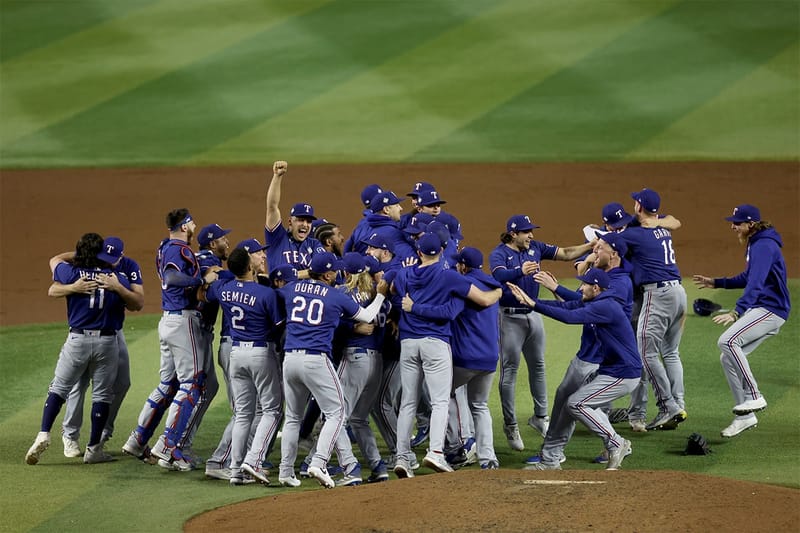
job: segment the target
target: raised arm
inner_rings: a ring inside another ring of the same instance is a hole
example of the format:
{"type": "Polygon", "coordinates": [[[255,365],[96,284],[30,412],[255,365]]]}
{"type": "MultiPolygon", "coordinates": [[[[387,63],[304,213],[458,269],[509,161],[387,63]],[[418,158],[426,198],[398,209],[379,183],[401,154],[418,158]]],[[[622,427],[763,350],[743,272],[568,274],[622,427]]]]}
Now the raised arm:
{"type": "Polygon", "coordinates": [[[579,258],[585,254],[591,252],[597,239],[594,239],[592,242],[571,246],[565,248],[559,247],[554,258],[557,260],[564,261],[571,261],[579,258]]]}
{"type": "Polygon", "coordinates": [[[75,254],[74,250],[69,252],[64,252],[50,258],[49,263],[50,268],[51,272],[55,272],[55,269],[58,264],[64,262],[71,262],[74,258],[75,254]]]}
{"type": "Polygon", "coordinates": [[[273,165],[273,176],[268,188],[266,200],[266,209],[265,228],[272,230],[281,222],[281,215],[279,207],[281,196],[281,192],[282,180],[288,169],[288,163],[285,161],[276,161],[273,165]]]}

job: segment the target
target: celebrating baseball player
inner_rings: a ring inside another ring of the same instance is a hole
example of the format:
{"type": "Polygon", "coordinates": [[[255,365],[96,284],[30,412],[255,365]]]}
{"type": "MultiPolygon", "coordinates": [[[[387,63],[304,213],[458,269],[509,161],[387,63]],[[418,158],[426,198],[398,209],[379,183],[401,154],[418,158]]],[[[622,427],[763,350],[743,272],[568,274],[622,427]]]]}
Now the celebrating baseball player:
{"type": "Polygon", "coordinates": [[[791,307],[785,263],[781,250],[783,244],[781,237],[770,222],[762,220],[759,208],[746,204],[735,207],[732,216],[726,218],[741,244],[746,245],[745,258],[746,270],[735,277],[712,278],[701,275],[694,275],[692,280],[701,288],[743,289],[742,295],[737,301],[734,310],[714,316],[712,321],[729,328],[719,337],[718,346],[721,351],[721,362],[734,399],[733,413],[736,415],[732,423],[721,431],[722,437],[733,437],[756,426],[758,422],[755,412],[766,408],[767,403],[759,388],[748,361],[748,356],[766,339],[777,334],[789,315],[791,307]]]}
{"type": "MultiPolygon", "coordinates": [[[[137,262],[123,255],[124,243],[117,237],[107,237],[103,242],[102,252],[98,255],[98,259],[112,266],[117,275],[128,280],[132,294],[128,295],[133,305],[126,303],[126,309],[133,311],[141,310],[144,304],[144,294],[141,271],[137,262]]],[[[83,453],[78,442],[80,430],[83,422],[83,409],[85,393],[89,385],[91,375],[88,369],[70,393],[64,408],[64,416],[62,424],[62,439],[65,457],[81,457],[83,453]]],[[[114,397],[109,410],[109,415],[99,443],[103,446],[113,435],[114,423],[122,403],[131,385],[129,354],[122,326],[117,333],[119,349],[119,365],[113,388],[114,397]]],[[[47,293],[52,297],[63,297],[69,294],[83,291],[87,283],[84,279],[78,279],[73,284],[65,285],[54,281],[47,293]]],[[[51,258],[50,262],[73,261],[75,251],[63,253],[51,258]]],[[[122,284],[118,284],[116,291],[121,292],[129,291],[122,284]]]]}
{"type": "Polygon", "coordinates": [[[234,485],[244,485],[244,474],[249,475],[265,484],[269,484],[269,480],[261,465],[280,421],[282,401],[280,363],[279,356],[274,342],[269,342],[269,331],[284,321],[283,310],[279,308],[274,290],[256,283],[257,266],[246,249],[238,248],[232,252],[228,261],[229,270],[236,278],[232,280],[221,280],[211,284],[205,295],[208,302],[218,302],[231,324],[231,348],[229,368],[229,376],[234,402],[235,423],[232,431],[231,470],[230,483],[234,485]],[[262,414],[248,450],[248,441],[258,405],[262,414]]]}
{"type": "MultiPolygon", "coordinates": [[[[549,423],[544,353],[545,345],[545,334],[542,319],[528,307],[519,307],[517,300],[508,288],[504,288],[500,302],[501,312],[500,316],[501,370],[499,386],[504,422],[504,431],[512,449],[519,451],[525,449],[519,430],[515,408],[516,382],[521,352],[524,357],[529,370],[529,388],[534,402],[534,412],[527,422],[544,437],[549,423]]],[[[527,215],[514,215],[507,220],[506,232],[501,235],[501,243],[489,254],[491,274],[504,285],[510,282],[517,284],[532,298],[538,297],[539,285],[534,279],[534,274],[539,271],[541,260],[572,261],[589,252],[594,244],[590,243],[563,248],[533,240],[532,232],[536,227],[527,215]]]]}
{"type": "Polygon", "coordinates": [[[378,284],[378,294],[367,308],[363,308],[349,296],[332,287],[337,272],[342,266],[334,254],[327,252],[314,254],[309,267],[310,279],[297,281],[281,289],[284,294],[287,320],[283,374],[284,393],[286,397],[285,420],[282,432],[279,482],[285,486],[300,486],[300,481],[295,477],[294,466],[296,458],[300,424],[309,394],[313,395],[325,417],[308,474],[326,488],[332,488],[336,485],[327,470],[327,463],[335,445],[339,456],[339,464],[345,468],[345,476],[360,477],[360,468],[352,453],[351,445],[346,433],[341,432],[345,420],[342,387],[331,359],[333,334],[342,316],[366,323],[372,322],[377,315],[385,298],[386,283],[378,284]]]}
{"type": "Polygon", "coordinates": [[[127,279],[116,274],[105,261],[98,257],[103,251],[103,238],[95,233],[87,233],[77,243],[72,264],[57,259],[51,263],[54,281],[67,285],[83,279],[82,288],[66,295],[69,334],[60,352],[43,411],[40,430],[26,455],[26,464],[37,465],[43,452],[49,447],[51,429],[68,395],[87,370],[91,368],[92,394],[91,431],[84,457],[84,463],[96,463],[112,461],[113,457],[104,451],[101,442],[102,433],[106,425],[113,396],[113,388],[119,365],[117,331],[122,327],[125,306],[137,307],[138,303],[127,279]]]}
{"type": "Polygon", "coordinates": [[[321,244],[311,236],[311,230],[312,222],[317,218],[314,214],[314,209],[311,205],[303,203],[295,204],[290,211],[290,217],[286,229],[281,222],[280,206],[282,181],[288,170],[288,163],[284,161],[276,161],[273,165],[273,176],[268,188],[266,202],[265,235],[268,268],[270,272],[284,264],[290,264],[296,268],[300,278],[307,278],[307,270],[314,254],[324,251],[321,244]]]}
{"type": "MultiPolygon", "coordinates": [[[[631,453],[631,443],[616,432],[601,407],[631,392],[639,382],[642,368],[632,328],[620,302],[608,290],[611,284],[610,278],[606,272],[598,268],[591,268],[584,275],[576,277],[581,283],[582,301],[563,302],[532,300],[520,287],[508,284],[518,301],[549,317],[570,324],[583,324],[591,329],[596,339],[599,362],[597,372],[567,398],[567,408],[571,416],[582,423],[602,440],[609,456],[607,470],[617,470],[625,457],[631,453]]],[[[529,469],[559,469],[565,442],[562,438],[560,443],[551,443],[547,455],[529,469]]],[[[571,430],[565,433],[568,441],[571,430]]]]}

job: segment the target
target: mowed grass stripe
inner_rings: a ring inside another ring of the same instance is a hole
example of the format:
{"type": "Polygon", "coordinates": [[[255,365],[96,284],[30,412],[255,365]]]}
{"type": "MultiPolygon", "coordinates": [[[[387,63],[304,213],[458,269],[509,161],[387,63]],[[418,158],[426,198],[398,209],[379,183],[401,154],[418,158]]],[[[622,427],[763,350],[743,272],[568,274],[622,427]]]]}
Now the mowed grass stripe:
{"type": "Polygon", "coordinates": [[[0,61],[4,61],[54,42],[80,31],[153,3],[156,0],[79,0],[61,1],[3,0],[0,4],[0,61]]]}
{"type": "MultiPolygon", "coordinates": [[[[238,135],[269,118],[291,109],[356,75],[372,68],[430,38],[461,24],[485,3],[477,0],[470,2],[349,2],[333,3],[284,22],[226,49],[116,97],[18,142],[8,148],[3,161],[6,166],[33,165],[45,160],[48,165],[101,165],[180,162],[238,135]]],[[[269,145],[260,151],[271,152],[269,145]]]]}
{"type": "Polygon", "coordinates": [[[737,158],[742,159],[798,159],[800,155],[800,66],[800,42],[795,42],[769,62],[762,65],[749,75],[730,86],[705,104],[673,123],[669,127],[628,154],[627,160],[650,160],[686,158],[697,159],[737,158]]]}
{"type": "Polygon", "coordinates": [[[476,15],[462,24],[374,68],[349,79],[308,101],[260,124],[255,128],[192,159],[191,164],[218,163],[266,162],[277,156],[304,162],[403,161],[427,145],[459,128],[581,58],[596,47],[604,45],[645,18],[657,13],[672,2],[612,2],[570,1],[555,9],[548,5],[526,1],[511,1],[476,15]]]}
{"type": "MultiPolygon", "coordinates": [[[[68,37],[49,46],[37,49],[2,63],[3,89],[0,93],[0,107],[4,116],[0,126],[0,143],[3,147],[4,165],[15,162],[16,151],[12,143],[43,128],[57,123],[213,53],[233,45],[292,17],[324,4],[327,0],[270,1],[266,4],[247,0],[197,0],[189,4],[181,0],[165,0],[68,37]]],[[[57,155],[62,148],[58,137],[45,132],[39,139],[47,139],[44,155],[57,155]]],[[[155,101],[176,100],[180,95],[166,93],[155,97],[155,101]]],[[[80,131],[78,135],[103,136],[106,132],[98,131],[80,131]]],[[[34,138],[15,146],[39,146],[34,138]]],[[[202,84],[205,77],[201,75],[192,82],[202,84]]],[[[122,124],[106,124],[115,130],[122,124]]],[[[69,151],[68,143],[62,149],[69,151]]]]}
{"type": "MultiPolygon", "coordinates": [[[[646,20],[617,39],[458,131],[422,150],[411,159],[417,161],[458,161],[598,160],[619,159],[722,91],[798,39],[797,4],[788,2],[769,2],[687,1],[646,20]]],[[[757,105],[758,99],[742,104],[757,105]]]]}

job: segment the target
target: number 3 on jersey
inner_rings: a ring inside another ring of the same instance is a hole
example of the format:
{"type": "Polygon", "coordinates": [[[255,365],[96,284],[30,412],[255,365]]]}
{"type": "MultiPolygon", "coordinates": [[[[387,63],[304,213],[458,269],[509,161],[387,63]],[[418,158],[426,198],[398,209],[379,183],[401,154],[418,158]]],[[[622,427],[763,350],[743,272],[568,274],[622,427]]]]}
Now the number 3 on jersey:
{"type": "Polygon", "coordinates": [[[294,305],[289,321],[314,325],[319,325],[322,321],[324,309],[324,302],[319,299],[314,299],[308,300],[304,297],[296,295],[292,301],[294,305]]]}
{"type": "Polygon", "coordinates": [[[666,239],[661,241],[662,247],[664,251],[664,261],[665,265],[671,265],[676,263],[675,252],[673,248],[671,239],[666,239]]]}

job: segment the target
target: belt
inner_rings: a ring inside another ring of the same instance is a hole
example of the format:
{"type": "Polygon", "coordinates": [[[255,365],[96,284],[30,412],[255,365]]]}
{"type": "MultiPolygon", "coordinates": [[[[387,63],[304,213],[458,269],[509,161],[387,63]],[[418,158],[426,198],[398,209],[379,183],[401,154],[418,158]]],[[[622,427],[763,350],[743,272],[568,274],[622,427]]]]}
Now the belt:
{"type": "Polygon", "coordinates": [[[313,350],[293,349],[291,350],[287,350],[286,353],[292,353],[303,354],[308,355],[323,356],[327,357],[327,352],[313,350]]]}
{"type": "Polygon", "coordinates": [[[112,329],[88,329],[72,328],[72,326],[69,330],[70,333],[86,335],[91,336],[116,336],[116,330],[112,329]]]}
{"type": "Polygon", "coordinates": [[[182,315],[186,313],[187,314],[199,314],[199,311],[190,309],[185,309],[181,310],[174,310],[164,311],[164,315],[182,315]]]}
{"type": "Polygon", "coordinates": [[[267,347],[268,343],[265,341],[232,341],[232,346],[237,347],[242,347],[249,348],[258,347],[260,348],[267,347]]]}
{"type": "Polygon", "coordinates": [[[532,308],[521,308],[507,307],[503,307],[502,310],[504,314],[514,315],[517,314],[528,314],[532,312],[532,308]]]}
{"type": "Polygon", "coordinates": [[[669,280],[667,281],[661,281],[653,283],[641,285],[641,289],[644,291],[650,291],[666,287],[672,287],[681,285],[681,280],[669,280]]]}

